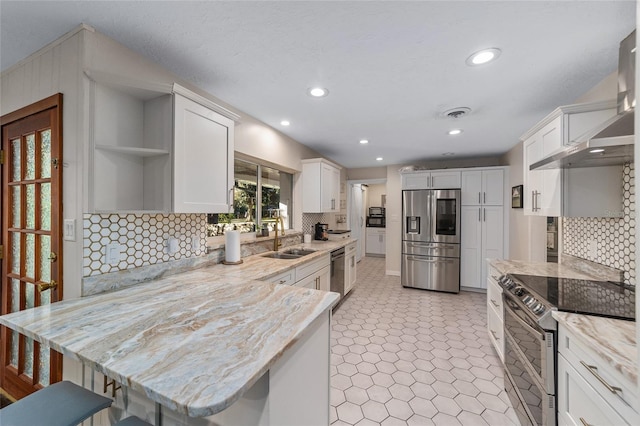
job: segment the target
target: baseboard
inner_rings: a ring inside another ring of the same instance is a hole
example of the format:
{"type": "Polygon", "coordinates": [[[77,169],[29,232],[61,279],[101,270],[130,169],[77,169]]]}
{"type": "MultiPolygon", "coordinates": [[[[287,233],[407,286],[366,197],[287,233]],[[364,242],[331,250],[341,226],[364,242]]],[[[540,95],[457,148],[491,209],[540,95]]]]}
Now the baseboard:
{"type": "Polygon", "coordinates": [[[464,291],[480,293],[485,293],[486,295],[487,290],[485,289],[471,287],[467,287],[461,286],[460,289],[460,291],[464,291]]]}
{"type": "Polygon", "coordinates": [[[398,271],[386,270],[385,273],[386,275],[393,276],[400,276],[400,271],[398,271]]]}

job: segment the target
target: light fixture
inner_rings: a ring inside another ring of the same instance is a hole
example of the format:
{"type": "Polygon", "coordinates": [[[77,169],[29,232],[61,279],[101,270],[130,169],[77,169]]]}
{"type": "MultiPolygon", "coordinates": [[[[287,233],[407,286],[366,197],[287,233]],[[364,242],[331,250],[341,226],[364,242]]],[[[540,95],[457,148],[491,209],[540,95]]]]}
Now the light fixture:
{"type": "Polygon", "coordinates": [[[469,56],[466,61],[466,64],[470,66],[476,66],[488,63],[497,59],[501,55],[501,50],[497,48],[490,48],[478,51],[469,56]]]}
{"type": "Polygon", "coordinates": [[[599,148],[595,149],[593,149],[588,152],[592,153],[601,153],[605,151],[605,149],[599,148]]]}
{"type": "Polygon", "coordinates": [[[383,159],[383,157],[378,157],[377,156],[376,161],[382,161],[383,159]]]}
{"type": "Polygon", "coordinates": [[[458,135],[462,133],[464,131],[460,129],[453,129],[448,132],[449,135],[458,135]]]}
{"type": "Polygon", "coordinates": [[[313,87],[315,88],[311,88],[308,90],[308,94],[313,97],[323,97],[327,96],[329,92],[327,89],[319,87],[313,87]]]}
{"type": "Polygon", "coordinates": [[[291,123],[287,120],[283,120],[279,123],[283,126],[289,126],[290,124],[291,123]]]}
{"type": "Polygon", "coordinates": [[[363,139],[358,142],[361,144],[368,144],[369,142],[368,140],[364,139],[363,139]]]}

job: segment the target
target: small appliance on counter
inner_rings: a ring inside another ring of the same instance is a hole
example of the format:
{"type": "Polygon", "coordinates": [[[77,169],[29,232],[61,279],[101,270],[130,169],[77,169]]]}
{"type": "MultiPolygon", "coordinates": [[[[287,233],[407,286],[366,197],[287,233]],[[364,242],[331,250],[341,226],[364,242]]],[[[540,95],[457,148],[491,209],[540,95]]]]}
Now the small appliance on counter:
{"type": "Polygon", "coordinates": [[[369,213],[367,217],[366,226],[369,227],[382,227],[382,228],[386,227],[385,219],[386,215],[385,208],[381,207],[369,207],[369,213]]]}
{"type": "Polygon", "coordinates": [[[314,240],[328,241],[328,224],[318,223],[317,222],[315,226],[314,240]]]}
{"type": "Polygon", "coordinates": [[[349,238],[351,237],[350,232],[352,231],[348,230],[328,230],[327,233],[327,237],[329,241],[335,241],[349,238]]]}

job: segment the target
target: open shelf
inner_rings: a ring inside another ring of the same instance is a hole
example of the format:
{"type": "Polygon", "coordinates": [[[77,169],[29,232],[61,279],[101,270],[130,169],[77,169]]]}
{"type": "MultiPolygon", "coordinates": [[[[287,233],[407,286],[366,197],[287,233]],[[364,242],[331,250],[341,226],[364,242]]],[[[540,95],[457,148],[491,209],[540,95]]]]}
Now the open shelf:
{"type": "Polygon", "coordinates": [[[115,146],[100,144],[96,144],[95,147],[96,149],[120,153],[130,155],[142,157],[151,157],[156,156],[169,155],[170,153],[168,150],[147,148],[131,147],[115,146]]]}

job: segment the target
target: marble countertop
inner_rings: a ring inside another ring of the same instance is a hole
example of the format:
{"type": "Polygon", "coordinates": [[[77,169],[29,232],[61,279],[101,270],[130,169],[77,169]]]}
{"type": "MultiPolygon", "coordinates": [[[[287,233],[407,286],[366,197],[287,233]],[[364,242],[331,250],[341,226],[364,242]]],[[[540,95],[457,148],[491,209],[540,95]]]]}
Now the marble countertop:
{"type": "MultiPolygon", "coordinates": [[[[636,326],[635,322],[606,318],[595,316],[555,311],[552,315],[560,324],[568,329],[588,347],[593,349],[603,361],[618,371],[635,386],[637,382],[638,369],[637,365],[636,326]]],[[[576,269],[573,265],[582,265],[573,261],[572,266],[552,263],[491,259],[490,264],[502,274],[511,273],[579,279],[606,279],[608,275],[615,279],[616,274],[606,270],[600,270],[589,265],[583,270],[576,269]]]]}
{"type": "Polygon", "coordinates": [[[488,262],[502,274],[510,273],[531,275],[546,276],[562,278],[585,279],[598,279],[597,275],[583,271],[578,270],[572,267],[556,263],[540,262],[532,262],[513,260],[504,260],[492,259],[488,262]]]}
{"type": "Polygon", "coordinates": [[[346,239],[338,241],[316,242],[295,246],[319,251],[298,259],[272,259],[256,255],[248,257],[241,266],[216,265],[170,276],[119,290],[61,302],[0,317],[0,323],[40,342],[132,388],[143,392],[151,399],[179,412],[196,418],[221,412],[241,397],[305,331],[308,326],[337,302],[339,294],[257,281],[320,257],[355,240],[346,239]]]}
{"type": "Polygon", "coordinates": [[[630,381],[634,388],[637,384],[638,370],[637,364],[636,327],[635,322],[585,315],[562,312],[553,312],[553,317],[558,321],[560,325],[565,327],[586,346],[591,349],[607,364],[621,373],[623,378],[630,381]]]}

